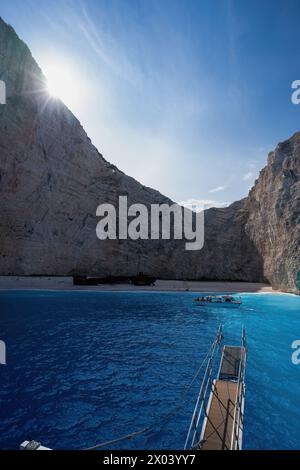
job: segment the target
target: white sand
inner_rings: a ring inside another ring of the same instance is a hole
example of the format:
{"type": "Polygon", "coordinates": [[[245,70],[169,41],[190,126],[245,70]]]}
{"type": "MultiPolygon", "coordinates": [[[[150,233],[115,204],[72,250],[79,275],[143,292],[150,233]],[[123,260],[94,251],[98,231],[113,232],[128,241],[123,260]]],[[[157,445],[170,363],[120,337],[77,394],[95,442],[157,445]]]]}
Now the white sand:
{"type": "Polygon", "coordinates": [[[271,286],[266,284],[260,283],[237,282],[189,281],[163,280],[156,281],[155,286],[136,286],[128,284],[122,284],[91,286],[74,286],[72,277],[28,277],[0,276],[0,290],[29,290],[33,289],[50,290],[63,290],[86,291],[184,291],[188,290],[194,292],[271,292],[275,293],[271,286]]]}

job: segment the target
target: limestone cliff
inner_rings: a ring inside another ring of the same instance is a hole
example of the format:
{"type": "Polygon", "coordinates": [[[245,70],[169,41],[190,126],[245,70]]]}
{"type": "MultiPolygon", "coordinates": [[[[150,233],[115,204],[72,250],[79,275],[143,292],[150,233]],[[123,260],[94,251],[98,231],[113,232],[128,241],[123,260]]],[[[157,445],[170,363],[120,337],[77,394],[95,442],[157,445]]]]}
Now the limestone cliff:
{"type": "Polygon", "coordinates": [[[258,179],[250,192],[246,202],[249,215],[246,227],[246,232],[253,241],[263,260],[263,268],[266,279],[276,288],[297,293],[300,293],[300,133],[296,133],[293,137],[277,146],[275,150],[269,154],[267,166],[261,171],[258,179]]]}
{"type": "Polygon", "coordinates": [[[18,37],[12,28],[0,19],[0,78],[7,84],[7,104],[0,107],[0,275],[16,274],[20,275],[43,274],[66,275],[72,274],[131,275],[140,270],[161,278],[174,278],[261,281],[266,278],[279,287],[295,291],[299,269],[299,211],[299,172],[297,168],[298,137],[277,149],[249,197],[223,209],[210,209],[205,212],[205,245],[200,252],[185,251],[185,241],[139,240],[98,240],[96,236],[96,207],[103,202],[117,204],[118,195],[127,195],[129,204],[136,202],[148,205],[156,203],[172,203],[169,199],[152,189],[142,185],[107,162],[92,144],[79,122],[65,105],[59,101],[49,99],[43,75],[27,47],[18,37]]]}

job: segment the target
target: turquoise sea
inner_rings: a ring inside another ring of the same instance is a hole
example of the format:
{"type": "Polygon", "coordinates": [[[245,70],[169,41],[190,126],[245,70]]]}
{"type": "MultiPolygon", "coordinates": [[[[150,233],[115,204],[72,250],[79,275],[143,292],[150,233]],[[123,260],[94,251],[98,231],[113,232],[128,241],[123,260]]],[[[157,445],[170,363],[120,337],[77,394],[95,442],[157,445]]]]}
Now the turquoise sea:
{"type": "Polygon", "coordinates": [[[59,449],[82,449],[103,441],[113,439],[157,422],[154,429],[132,440],[108,448],[147,449],[182,449],[200,383],[200,377],[182,400],[182,394],[211,345],[219,325],[224,324],[225,344],[240,344],[242,324],[246,327],[248,350],[246,373],[246,396],[244,442],[244,449],[300,449],[300,366],[292,363],[292,342],[300,338],[300,297],[290,295],[256,294],[242,294],[243,305],[240,309],[200,307],[193,304],[194,293],[93,292],[1,291],[0,296],[0,339],[5,341],[7,349],[7,366],[0,366],[0,449],[17,449],[20,443],[27,438],[35,439],[52,448],[59,449]],[[160,419],[169,413],[167,422],[160,419]]]}

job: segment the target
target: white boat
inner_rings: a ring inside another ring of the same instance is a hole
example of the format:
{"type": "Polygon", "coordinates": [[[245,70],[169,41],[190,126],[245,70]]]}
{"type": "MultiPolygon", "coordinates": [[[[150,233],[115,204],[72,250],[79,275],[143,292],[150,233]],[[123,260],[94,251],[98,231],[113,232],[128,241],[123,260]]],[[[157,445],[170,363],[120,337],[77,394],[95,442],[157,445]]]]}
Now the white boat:
{"type": "Polygon", "coordinates": [[[209,306],[218,307],[216,306],[225,307],[238,307],[242,304],[242,300],[241,297],[237,296],[229,295],[208,295],[204,296],[200,296],[193,300],[198,304],[196,305],[205,306],[209,306]]]}
{"type": "Polygon", "coordinates": [[[20,446],[20,450],[40,450],[38,451],[44,450],[48,450],[46,451],[53,450],[42,445],[38,442],[33,440],[27,440],[23,442],[22,443],[20,446]]]}

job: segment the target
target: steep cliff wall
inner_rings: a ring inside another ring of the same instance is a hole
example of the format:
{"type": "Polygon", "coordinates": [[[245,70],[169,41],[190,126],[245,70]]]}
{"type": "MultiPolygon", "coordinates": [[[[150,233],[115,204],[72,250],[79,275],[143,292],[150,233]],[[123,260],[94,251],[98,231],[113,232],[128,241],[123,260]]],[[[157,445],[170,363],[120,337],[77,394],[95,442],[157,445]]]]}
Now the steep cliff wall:
{"type": "Polygon", "coordinates": [[[246,227],[246,232],[253,241],[263,260],[263,267],[265,276],[274,287],[300,294],[300,133],[297,133],[290,139],[278,145],[276,149],[269,154],[267,166],[261,171],[259,177],[247,198],[246,205],[249,215],[246,227]]]}
{"type": "MultiPolygon", "coordinates": [[[[96,237],[96,207],[102,203],[116,203],[119,195],[128,195],[130,202],[155,203],[170,201],[157,192],[141,185],[133,179],[125,175],[114,166],[107,162],[92,144],[79,122],[64,104],[57,100],[50,99],[45,87],[45,80],[26,45],[18,38],[13,29],[0,21],[0,77],[7,84],[7,104],[0,107],[0,178],[1,210],[0,231],[1,251],[0,270],[1,274],[34,274],[38,273],[69,274],[73,272],[102,273],[124,273],[128,271],[136,273],[139,263],[139,247],[132,243],[113,241],[100,242],[96,237]]],[[[169,252],[166,248],[162,261],[167,264],[169,252]]]]}

